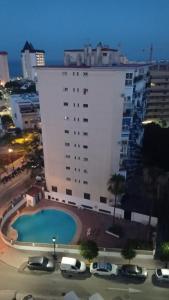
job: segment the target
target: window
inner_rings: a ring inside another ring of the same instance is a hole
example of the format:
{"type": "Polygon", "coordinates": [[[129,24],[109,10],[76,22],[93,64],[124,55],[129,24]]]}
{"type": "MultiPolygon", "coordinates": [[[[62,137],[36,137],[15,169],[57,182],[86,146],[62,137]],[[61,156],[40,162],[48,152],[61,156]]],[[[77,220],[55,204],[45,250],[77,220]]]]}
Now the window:
{"type": "Polygon", "coordinates": [[[83,76],[86,77],[84,76],[88,76],[88,72],[83,72],[83,76]]]}
{"type": "Polygon", "coordinates": [[[73,92],[75,92],[75,88],[73,88],[73,92]]]}
{"type": "Polygon", "coordinates": [[[90,194],[88,193],[84,193],[84,199],[86,199],[90,200],[90,194]]]}
{"type": "Polygon", "coordinates": [[[76,75],[79,76],[79,72],[77,72],[76,75]]]}
{"type": "Polygon", "coordinates": [[[74,144],[74,147],[76,147],[76,144],[74,144]]]}
{"type": "Polygon", "coordinates": [[[72,190],[70,189],[66,189],[66,194],[68,195],[72,195],[72,190]]]}
{"type": "Polygon", "coordinates": [[[74,156],[75,161],[76,160],[76,156],[74,156]]]}
{"type": "Polygon", "coordinates": [[[64,102],[64,106],[68,106],[68,102],[64,102]]]}
{"type": "Polygon", "coordinates": [[[132,79],[133,77],[133,73],[126,73],[126,79],[132,79]]]}
{"type": "Polygon", "coordinates": [[[125,86],[132,86],[132,80],[125,80],[125,86]]]}
{"type": "Polygon", "coordinates": [[[107,203],[107,198],[106,197],[102,197],[101,195],[100,200],[100,202],[103,203],[107,203]]]}
{"type": "Polygon", "coordinates": [[[70,166],[66,166],[66,170],[70,170],[70,166]]]}
{"type": "Polygon", "coordinates": [[[83,89],[83,93],[85,96],[88,92],[88,89],[86,88],[83,89]]]}
{"type": "Polygon", "coordinates": [[[107,56],[107,53],[105,52],[103,52],[103,56],[107,56]]]}
{"type": "Polygon", "coordinates": [[[67,76],[67,72],[62,72],[63,77],[64,76],[67,76]]]}
{"type": "Polygon", "coordinates": [[[78,157],[78,160],[80,160],[80,157],[78,157]]]}
{"type": "Polygon", "coordinates": [[[66,178],[67,181],[71,181],[71,178],[69,177],[66,178]]]}
{"type": "Polygon", "coordinates": [[[63,89],[64,92],[67,92],[68,90],[67,86],[66,88],[65,86],[63,89]]]}
{"type": "Polygon", "coordinates": [[[79,88],[77,88],[77,92],[79,92],[79,88]]]}
{"type": "Polygon", "coordinates": [[[70,143],[69,142],[65,142],[65,146],[68,147],[70,146],[70,143]]]}
{"type": "Polygon", "coordinates": [[[65,115],[64,120],[69,120],[69,118],[70,117],[66,116],[65,115]]]}
{"type": "Polygon", "coordinates": [[[75,76],[75,72],[73,72],[73,76],[75,76]]]}
{"type": "Polygon", "coordinates": [[[63,131],[67,134],[69,134],[69,130],[67,130],[63,131]]]}
{"type": "Polygon", "coordinates": [[[76,135],[76,131],[74,131],[74,135],[76,135]]]}
{"type": "Polygon", "coordinates": [[[68,159],[70,159],[71,156],[67,154],[66,155],[65,157],[68,159]]]}
{"type": "Polygon", "coordinates": [[[80,144],[78,144],[78,148],[80,148],[80,144]]]}
{"type": "Polygon", "coordinates": [[[84,161],[88,161],[88,158],[86,157],[83,158],[84,161]]]}
{"type": "Polygon", "coordinates": [[[82,181],[84,182],[82,183],[87,185],[89,183],[86,181],[82,181]]]}
{"type": "Polygon", "coordinates": [[[74,118],[74,121],[76,121],[76,118],[74,118]]]}
{"type": "Polygon", "coordinates": [[[87,145],[83,145],[84,150],[85,149],[88,149],[88,146],[87,145]]]}
{"type": "Polygon", "coordinates": [[[88,132],[83,132],[84,137],[85,136],[88,136],[88,132]]]}
{"type": "Polygon", "coordinates": [[[52,191],[57,192],[57,187],[56,186],[52,186],[52,191]]]}
{"type": "Polygon", "coordinates": [[[79,107],[79,103],[78,102],[77,107],[79,107]]]}
{"type": "Polygon", "coordinates": [[[28,121],[26,121],[23,123],[28,124],[28,121]]]}
{"type": "Polygon", "coordinates": [[[88,172],[85,168],[83,171],[84,173],[88,173],[88,172]]]}
{"type": "Polygon", "coordinates": [[[87,118],[83,118],[83,122],[88,122],[88,119],[87,118]]]}
{"type": "Polygon", "coordinates": [[[86,108],[88,107],[88,104],[83,104],[83,107],[86,108]]]}

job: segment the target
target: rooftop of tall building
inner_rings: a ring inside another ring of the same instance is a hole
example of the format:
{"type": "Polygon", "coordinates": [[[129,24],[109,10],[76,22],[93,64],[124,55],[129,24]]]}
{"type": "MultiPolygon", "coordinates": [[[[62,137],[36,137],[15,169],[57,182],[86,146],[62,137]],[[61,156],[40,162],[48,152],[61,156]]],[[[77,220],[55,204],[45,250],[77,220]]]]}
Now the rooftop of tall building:
{"type": "Polygon", "coordinates": [[[26,51],[26,50],[30,52],[30,53],[34,53],[39,52],[45,53],[45,51],[43,50],[35,49],[32,44],[33,43],[31,43],[27,41],[26,41],[24,46],[22,50],[21,51],[22,53],[26,51]]]}

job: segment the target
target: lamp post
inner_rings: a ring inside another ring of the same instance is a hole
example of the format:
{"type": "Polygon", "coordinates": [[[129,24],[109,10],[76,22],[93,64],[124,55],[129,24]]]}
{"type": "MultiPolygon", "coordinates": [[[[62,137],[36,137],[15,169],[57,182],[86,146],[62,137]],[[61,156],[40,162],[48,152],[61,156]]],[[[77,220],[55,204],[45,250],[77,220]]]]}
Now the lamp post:
{"type": "Polygon", "coordinates": [[[54,237],[52,238],[54,250],[53,255],[54,260],[58,259],[57,258],[56,251],[55,252],[56,246],[56,238],[54,237]]]}
{"type": "Polygon", "coordinates": [[[10,156],[10,162],[12,166],[13,171],[14,171],[14,167],[12,158],[11,153],[13,153],[13,149],[11,147],[10,149],[9,147],[8,152],[10,156]]]}

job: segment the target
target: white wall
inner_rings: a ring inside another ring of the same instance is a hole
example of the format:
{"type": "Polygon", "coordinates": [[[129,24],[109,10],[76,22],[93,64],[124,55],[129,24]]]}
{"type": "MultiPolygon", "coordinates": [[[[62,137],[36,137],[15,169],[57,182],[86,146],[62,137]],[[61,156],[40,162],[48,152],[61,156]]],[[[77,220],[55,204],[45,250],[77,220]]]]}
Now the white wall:
{"type": "Polygon", "coordinates": [[[123,108],[123,99],[121,96],[123,90],[125,77],[125,72],[120,70],[92,68],[86,69],[46,68],[38,69],[38,86],[40,98],[40,102],[42,123],[42,129],[45,163],[45,172],[48,189],[51,190],[51,186],[57,186],[58,192],[65,193],[66,188],[73,190],[73,196],[83,198],[84,193],[90,193],[93,200],[100,201],[100,196],[109,198],[110,195],[107,190],[107,182],[111,174],[118,172],[119,168],[121,131],[123,108]],[[88,93],[83,96],[83,88],[88,88],[88,93]],[[83,118],[88,118],[88,123],[83,123],[83,118]],[[65,147],[65,142],[69,142],[71,147],[65,147]],[[84,77],[82,72],[88,72],[88,76],[84,77]],[[64,102],[69,102],[68,107],[63,105],[64,102]],[[65,158],[66,153],[70,155],[70,159],[65,158]],[[84,156],[88,158],[88,162],[83,161],[84,156]],[[68,92],[63,92],[64,87],[68,88],[68,92]],[[88,108],[83,108],[83,104],[88,104],[88,108]],[[69,134],[65,134],[63,130],[69,130],[69,134]],[[83,136],[83,132],[88,132],[88,136],[83,136]],[[83,149],[83,145],[87,145],[89,149],[83,149]],[[72,181],[66,181],[66,177],[70,177],[72,181]],[[89,185],[84,185],[82,181],[87,181],[89,185]],[[67,76],[62,75],[62,72],[68,72],[67,76]],[[66,170],[66,166],[70,166],[70,171],[66,170]],[[69,117],[69,121],[64,119],[65,116],[69,117]],[[83,173],[86,168],[87,173],[83,173]],[[72,91],[75,87],[75,92],[72,91]],[[76,131],[76,136],[73,132],[76,131]]]}

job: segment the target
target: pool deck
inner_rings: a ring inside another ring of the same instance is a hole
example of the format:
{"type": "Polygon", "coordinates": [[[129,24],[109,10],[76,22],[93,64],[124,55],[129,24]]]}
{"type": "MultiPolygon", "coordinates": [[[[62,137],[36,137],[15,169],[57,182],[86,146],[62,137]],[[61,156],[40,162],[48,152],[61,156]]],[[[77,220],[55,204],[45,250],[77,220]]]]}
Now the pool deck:
{"type": "Polygon", "coordinates": [[[80,209],[76,207],[47,200],[43,199],[34,207],[26,207],[20,210],[20,215],[27,213],[34,213],[42,209],[51,208],[64,210],[73,216],[77,222],[78,226],[77,234],[75,238],[76,243],[81,240],[92,239],[96,241],[99,247],[112,248],[122,248],[128,238],[134,238],[145,239],[145,235],[147,231],[147,227],[142,224],[137,223],[133,223],[120,218],[120,220],[116,219],[116,224],[120,224],[123,228],[124,234],[123,238],[116,238],[104,232],[112,225],[113,218],[112,216],[92,211],[85,209],[80,209]]]}
{"type": "MultiPolygon", "coordinates": [[[[47,208],[51,208],[60,209],[68,212],[80,220],[81,226],[79,230],[79,240],[89,239],[93,239],[97,242],[98,246],[106,248],[120,248],[124,245],[127,238],[136,238],[139,236],[140,239],[145,237],[147,227],[141,224],[135,223],[133,228],[132,223],[124,220],[116,220],[116,222],[121,224],[125,230],[125,236],[121,239],[115,238],[105,233],[105,231],[112,223],[113,217],[109,215],[102,214],[84,209],[79,209],[75,207],[47,200],[41,200],[35,208],[27,207],[21,210],[20,209],[20,214],[27,213],[33,213],[38,210],[47,208]]],[[[51,255],[51,252],[46,253],[38,251],[25,251],[16,249],[6,245],[0,237],[0,260],[16,268],[20,269],[27,260],[28,256],[39,255],[51,255]]],[[[138,255],[136,259],[134,259],[135,263],[142,265],[149,264],[150,268],[154,268],[154,265],[160,265],[160,263],[153,260],[153,257],[148,256],[146,260],[144,255],[138,255]]],[[[120,253],[118,252],[111,253],[111,257],[108,257],[108,261],[117,261],[119,264],[122,260],[120,253]]],[[[76,254],[71,254],[71,250],[68,254],[65,250],[64,255],[72,256],[76,256],[76,254]]],[[[63,255],[63,253],[58,253],[59,260],[63,255]]],[[[106,258],[106,252],[105,255],[106,258]]]]}

